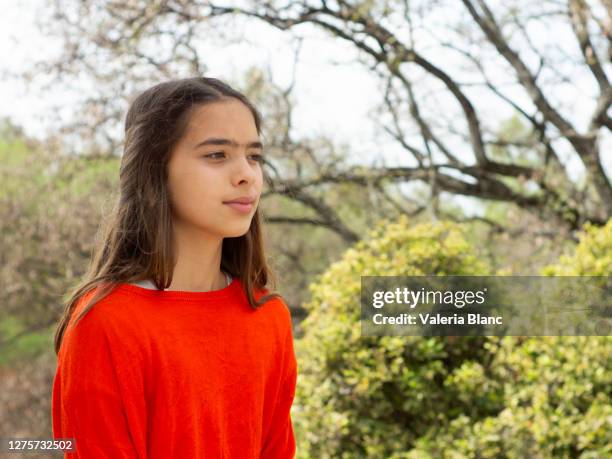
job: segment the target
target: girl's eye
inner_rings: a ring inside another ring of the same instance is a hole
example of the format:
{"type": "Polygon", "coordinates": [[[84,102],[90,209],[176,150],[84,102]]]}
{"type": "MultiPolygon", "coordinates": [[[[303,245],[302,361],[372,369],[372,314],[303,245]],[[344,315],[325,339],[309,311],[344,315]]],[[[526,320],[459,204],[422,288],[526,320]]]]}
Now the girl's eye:
{"type": "MultiPolygon", "coordinates": [[[[214,159],[219,159],[223,157],[221,156],[216,156],[219,155],[225,155],[225,153],[223,152],[215,152],[206,155],[203,157],[214,159]]],[[[256,161],[260,163],[264,163],[264,159],[263,155],[259,154],[252,154],[254,155],[249,155],[256,161]]]]}

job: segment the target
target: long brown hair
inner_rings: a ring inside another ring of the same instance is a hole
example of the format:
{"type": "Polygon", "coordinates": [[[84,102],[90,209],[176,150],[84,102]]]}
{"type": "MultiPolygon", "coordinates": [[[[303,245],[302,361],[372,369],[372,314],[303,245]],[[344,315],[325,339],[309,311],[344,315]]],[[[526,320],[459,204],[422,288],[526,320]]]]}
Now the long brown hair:
{"type": "MultiPolygon", "coordinates": [[[[252,112],[258,134],[261,134],[262,116],[246,96],[216,78],[197,77],[166,81],[145,90],[133,100],[126,115],[124,151],[121,159],[119,196],[104,225],[100,226],[88,271],[81,282],[71,291],[55,335],[55,353],[59,353],[63,336],[74,309],[82,296],[97,290],[75,321],[75,325],[97,302],[109,294],[119,284],[151,278],[158,289],[166,289],[171,284],[175,257],[172,235],[172,217],[167,184],[168,172],[167,167],[171,151],[186,130],[193,107],[234,98],[245,104],[252,112]]],[[[262,233],[262,219],[257,208],[247,233],[239,237],[224,238],[222,245],[221,269],[240,279],[250,306],[256,309],[272,298],[282,296],[277,293],[270,293],[255,300],[253,289],[264,289],[270,280],[276,284],[275,275],[266,263],[262,233]]]]}

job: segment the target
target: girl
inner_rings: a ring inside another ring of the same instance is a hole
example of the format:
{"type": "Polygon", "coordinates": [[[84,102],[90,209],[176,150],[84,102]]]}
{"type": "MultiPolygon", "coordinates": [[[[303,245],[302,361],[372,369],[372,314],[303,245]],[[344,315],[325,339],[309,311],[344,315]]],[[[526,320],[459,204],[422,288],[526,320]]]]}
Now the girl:
{"type": "Polygon", "coordinates": [[[119,196],[85,278],[68,302],[54,338],[58,364],[53,384],[52,415],[54,438],[74,438],[74,450],[65,457],[98,458],[238,458],[293,458],[296,449],[290,411],[295,391],[297,372],[290,312],[282,297],[266,288],[271,273],[265,261],[258,204],[263,184],[261,130],[261,115],[245,96],[215,78],[191,78],[161,83],[143,92],[130,104],[125,123],[125,146],[121,161],[119,196]]]}

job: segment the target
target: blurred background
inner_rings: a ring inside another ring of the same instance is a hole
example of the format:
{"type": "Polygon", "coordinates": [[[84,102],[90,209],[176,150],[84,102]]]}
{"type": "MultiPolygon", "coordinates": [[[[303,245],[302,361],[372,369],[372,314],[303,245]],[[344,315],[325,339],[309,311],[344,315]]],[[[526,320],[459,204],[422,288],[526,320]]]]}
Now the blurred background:
{"type": "Polygon", "coordinates": [[[299,458],[558,457],[602,458],[612,456],[612,339],[601,337],[359,337],[359,288],[361,275],[608,275],[612,274],[612,0],[389,0],[353,1],[3,0],[0,18],[0,228],[0,437],[51,437],[51,384],[57,362],[51,343],[67,292],[86,271],[97,228],[116,196],[124,117],[130,98],[151,85],[167,79],[201,75],[220,78],[247,94],[263,114],[268,180],[260,205],[266,220],[266,246],[282,294],[292,310],[298,367],[298,388],[292,414],[299,458]]]}

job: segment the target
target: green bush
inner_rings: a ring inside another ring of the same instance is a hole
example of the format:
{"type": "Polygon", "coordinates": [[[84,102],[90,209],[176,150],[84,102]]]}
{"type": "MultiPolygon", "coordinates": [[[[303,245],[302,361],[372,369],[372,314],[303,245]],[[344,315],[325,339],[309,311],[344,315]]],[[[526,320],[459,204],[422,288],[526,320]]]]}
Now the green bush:
{"type": "Polygon", "coordinates": [[[548,266],[543,269],[543,274],[547,275],[568,276],[607,276],[612,275],[612,219],[610,219],[604,227],[597,227],[587,222],[579,238],[579,242],[573,254],[561,256],[557,264],[548,266]]]}
{"type": "MultiPolygon", "coordinates": [[[[602,457],[610,454],[612,412],[610,401],[612,349],[609,337],[361,337],[359,318],[360,275],[488,275],[490,269],[476,257],[474,249],[467,243],[460,226],[448,222],[411,226],[403,216],[397,223],[383,222],[363,240],[347,251],[342,260],[334,264],[311,285],[311,301],[304,306],[310,313],[302,324],[305,336],[295,343],[300,369],[293,416],[298,440],[298,458],[337,458],[374,457],[395,458],[602,457]]],[[[604,228],[588,228],[573,256],[563,257],[557,266],[545,268],[546,274],[569,273],[567,266],[580,266],[580,274],[594,273],[609,274],[610,262],[604,270],[598,260],[611,254],[612,239],[609,225],[604,228]]]]}

